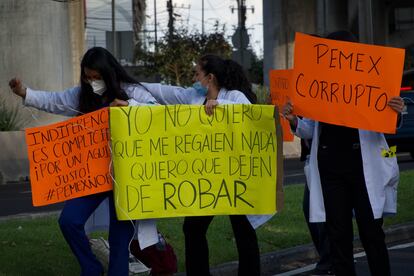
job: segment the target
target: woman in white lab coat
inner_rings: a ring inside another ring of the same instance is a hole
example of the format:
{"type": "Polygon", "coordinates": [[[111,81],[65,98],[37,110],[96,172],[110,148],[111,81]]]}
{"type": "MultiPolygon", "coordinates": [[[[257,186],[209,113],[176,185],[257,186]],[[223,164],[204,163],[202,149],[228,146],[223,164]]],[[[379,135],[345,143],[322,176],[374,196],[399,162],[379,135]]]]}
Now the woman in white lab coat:
{"type": "MultiPolygon", "coordinates": [[[[389,149],[383,134],[379,133],[318,122],[307,119],[300,119],[293,115],[293,106],[289,101],[283,108],[284,116],[289,120],[296,135],[302,138],[312,140],[309,168],[310,212],[310,222],[321,222],[326,221],[335,275],[342,276],[356,275],[353,258],[353,240],[352,217],[355,216],[358,225],[359,235],[365,250],[372,275],[390,275],[389,261],[382,224],[384,214],[396,214],[396,201],[399,172],[396,157],[386,157],[381,153],[389,149]]],[[[398,113],[403,110],[404,102],[400,97],[394,97],[389,100],[388,104],[391,109],[398,113]]],[[[348,32],[334,32],[327,38],[355,42],[353,35],[348,32]]]]}
{"type": "MultiPolygon", "coordinates": [[[[144,84],[160,104],[204,104],[207,114],[211,115],[215,106],[223,104],[245,104],[256,103],[256,96],[252,91],[250,82],[247,79],[241,66],[233,61],[229,60],[224,60],[216,55],[207,55],[200,58],[196,66],[194,78],[195,84],[192,88],[185,89],[157,84],[144,84]]],[[[255,228],[268,220],[271,216],[260,216],[230,215],[231,223],[235,237],[239,256],[239,266],[238,275],[247,275],[251,276],[260,275],[260,257],[255,228]]],[[[185,240],[186,272],[188,276],[201,276],[210,275],[209,266],[209,258],[208,245],[206,237],[206,233],[210,224],[214,217],[212,216],[195,216],[185,218],[183,228],[185,240]]]]}
{"type": "MultiPolygon", "coordinates": [[[[155,104],[155,100],[143,86],[131,77],[127,73],[112,55],[105,48],[95,47],[88,50],[83,57],[81,64],[80,86],[70,88],[62,92],[37,91],[23,86],[20,80],[12,79],[9,84],[13,92],[23,98],[25,106],[31,106],[52,113],[70,116],[74,116],[94,111],[110,105],[117,100],[122,100],[129,104],[155,104]]],[[[92,252],[84,228],[86,221],[99,205],[107,198],[109,203],[109,213],[103,214],[110,217],[109,238],[110,251],[108,275],[129,276],[129,244],[134,232],[133,222],[127,221],[119,221],[116,216],[112,191],[90,195],[73,199],[67,200],[59,218],[59,225],[65,238],[81,267],[81,275],[94,276],[99,276],[103,274],[103,268],[92,252]]],[[[158,237],[152,221],[144,222],[140,232],[145,232],[149,231],[154,232],[152,236],[158,237]]]]}

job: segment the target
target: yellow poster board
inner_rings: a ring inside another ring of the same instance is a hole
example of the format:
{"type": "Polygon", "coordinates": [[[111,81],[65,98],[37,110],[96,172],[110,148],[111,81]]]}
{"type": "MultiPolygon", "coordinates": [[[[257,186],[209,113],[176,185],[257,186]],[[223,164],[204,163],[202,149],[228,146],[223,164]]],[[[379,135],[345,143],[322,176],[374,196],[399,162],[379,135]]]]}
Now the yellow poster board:
{"type": "Polygon", "coordinates": [[[276,212],[277,142],[273,106],[257,105],[224,105],[216,107],[213,116],[206,116],[204,106],[192,105],[176,105],[172,106],[155,106],[111,107],[110,112],[110,123],[114,177],[114,193],[118,219],[122,220],[152,218],[230,214],[270,214],[276,212]]]}

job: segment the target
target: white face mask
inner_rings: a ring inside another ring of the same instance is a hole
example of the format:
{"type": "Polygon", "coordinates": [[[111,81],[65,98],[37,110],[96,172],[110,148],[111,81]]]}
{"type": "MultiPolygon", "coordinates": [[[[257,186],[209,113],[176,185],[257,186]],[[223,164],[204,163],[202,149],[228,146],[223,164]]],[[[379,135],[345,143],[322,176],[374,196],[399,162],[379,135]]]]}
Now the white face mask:
{"type": "Polygon", "coordinates": [[[89,81],[89,85],[90,84],[92,88],[94,93],[98,95],[102,96],[102,95],[106,90],[106,86],[104,81],[102,80],[95,80],[93,81],[89,81]]]}

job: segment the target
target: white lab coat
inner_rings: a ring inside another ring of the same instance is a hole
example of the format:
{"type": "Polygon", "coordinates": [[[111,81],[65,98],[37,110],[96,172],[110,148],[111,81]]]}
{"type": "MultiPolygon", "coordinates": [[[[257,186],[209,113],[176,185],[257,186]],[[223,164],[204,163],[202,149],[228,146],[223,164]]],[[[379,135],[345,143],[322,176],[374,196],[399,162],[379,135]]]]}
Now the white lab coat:
{"type": "MultiPolygon", "coordinates": [[[[79,103],[80,87],[72,87],[61,92],[39,91],[27,88],[24,104],[50,113],[71,116],[79,115],[79,103]]],[[[154,244],[158,243],[158,235],[155,220],[137,220],[135,230],[141,249],[145,248],[154,244]]],[[[108,200],[104,200],[101,204],[90,217],[85,226],[86,233],[97,230],[104,230],[108,229],[109,223],[109,209],[108,200]]],[[[128,101],[130,105],[143,105],[154,104],[157,102],[146,89],[139,85],[135,84],[121,84],[122,88],[130,98],[128,101]]]]}
{"type": "MultiPolygon", "coordinates": [[[[388,214],[395,214],[397,210],[397,187],[399,179],[399,170],[396,157],[388,158],[382,157],[381,152],[384,149],[389,150],[389,148],[383,134],[375,132],[363,130],[358,130],[361,148],[364,176],[368,194],[373,214],[375,219],[380,218],[388,214]]],[[[307,178],[310,192],[309,222],[325,222],[325,211],[319,173],[318,167],[317,154],[320,130],[319,122],[313,121],[305,118],[303,119],[298,119],[298,123],[295,134],[301,138],[308,139],[312,139],[310,158],[307,178]]]]}
{"type": "MultiPolygon", "coordinates": [[[[31,106],[44,111],[51,113],[68,116],[75,116],[80,114],[79,110],[79,105],[80,87],[73,87],[60,92],[40,91],[27,88],[26,96],[23,103],[27,106],[31,106]]],[[[130,99],[128,102],[132,105],[139,105],[152,104],[156,103],[155,98],[143,87],[137,84],[121,84],[121,87],[126,93],[130,99]]]]}
{"type": "MultiPolygon", "coordinates": [[[[206,97],[197,92],[193,87],[185,88],[174,86],[167,85],[163,85],[158,83],[142,83],[150,92],[153,97],[161,104],[169,105],[180,104],[191,104],[202,105],[206,97]]],[[[229,90],[222,88],[219,92],[217,99],[219,104],[250,104],[250,102],[243,93],[237,90],[229,90]]]]}
{"type": "MultiPolygon", "coordinates": [[[[159,103],[168,105],[169,104],[193,104],[202,105],[206,99],[205,95],[202,95],[193,88],[185,88],[160,84],[156,83],[142,83],[146,87],[159,103]]],[[[229,90],[222,88],[219,92],[217,99],[219,105],[224,104],[250,104],[250,102],[245,95],[241,92],[237,90],[229,90]]],[[[261,225],[268,221],[275,214],[271,214],[267,215],[247,215],[248,220],[254,229],[258,228],[261,225]]]]}

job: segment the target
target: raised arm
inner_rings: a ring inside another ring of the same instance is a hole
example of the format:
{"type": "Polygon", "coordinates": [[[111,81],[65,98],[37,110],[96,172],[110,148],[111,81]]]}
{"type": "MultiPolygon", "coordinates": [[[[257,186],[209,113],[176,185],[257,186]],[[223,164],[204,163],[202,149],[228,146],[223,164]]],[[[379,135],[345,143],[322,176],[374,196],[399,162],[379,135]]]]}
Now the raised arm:
{"type": "Polygon", "coordinates": [[[24,105],[34,107],[41,110],[51,113],[62,115],[71,116],[78,115],[79,97],[80,87],[74,87],[60,92],[40,91],[31,89],[26,87],[22,84],[21,80],[14,78],[9,82],[9,86],[16,95],[22,97],[24,105]]]}
{"type": "Polygon", "coordinates": [[[196,91],[192,88],[184,88],[176,86],[166,85],[161,84],[157,83],[142,83],[149,91],[154,98],[161,104],[167,105],[180,104],[195,104],[197,99],[196,91]]]}

